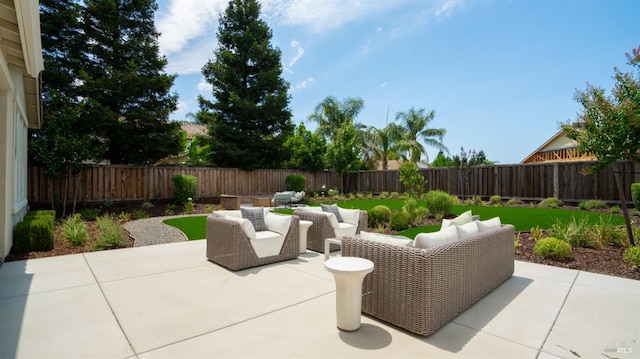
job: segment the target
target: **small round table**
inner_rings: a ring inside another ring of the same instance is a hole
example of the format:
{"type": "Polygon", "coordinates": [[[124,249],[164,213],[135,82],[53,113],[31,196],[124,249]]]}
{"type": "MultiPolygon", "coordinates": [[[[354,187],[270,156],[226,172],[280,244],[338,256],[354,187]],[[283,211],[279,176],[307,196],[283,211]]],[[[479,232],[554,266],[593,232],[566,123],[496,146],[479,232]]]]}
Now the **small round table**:
{"type": "Polygon", "coordinates": [[[336,284],[336,301],[337,327],[342,330],[349,331],[357,330],[361,325],[362,284],[364,277],[374,269],[374,263],[367,259],[355,257],[336,257],[328,260],[324,263],[326,269],[333,274],[336,284]]]}
{"type": "Polygon", "coordinates": [[[309,227],[313,225],[313,221],[301,220],[299,222],[299,238],[300,244],[299,253],[306,253],[307,245],[307,234],[309,227]]]}

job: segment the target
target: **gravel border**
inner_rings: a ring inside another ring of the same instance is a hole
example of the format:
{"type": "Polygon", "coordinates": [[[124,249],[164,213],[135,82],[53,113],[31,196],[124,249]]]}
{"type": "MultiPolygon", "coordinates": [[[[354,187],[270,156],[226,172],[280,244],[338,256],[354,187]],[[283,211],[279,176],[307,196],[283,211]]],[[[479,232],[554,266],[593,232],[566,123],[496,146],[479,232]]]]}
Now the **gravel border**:
{"type": "Polygon", "coordinates": [[[167,225],[161,222],[167,218],[183,217],[181,216],[169,216],[165,217],[155,217],[136,220],[127,222],[123,226],[134,240],[134,247],[187,241],[187,239],[183,232],[172,226],[167,225]]]}

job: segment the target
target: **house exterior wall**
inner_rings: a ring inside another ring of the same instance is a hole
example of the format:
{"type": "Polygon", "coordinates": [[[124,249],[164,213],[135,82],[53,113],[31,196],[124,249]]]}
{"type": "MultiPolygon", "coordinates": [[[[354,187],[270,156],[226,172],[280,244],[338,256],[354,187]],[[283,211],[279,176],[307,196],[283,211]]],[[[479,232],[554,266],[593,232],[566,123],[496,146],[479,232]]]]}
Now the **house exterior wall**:
{"type": "Polygon", "coordinates": [[[0,25],[4,31],[0,33],[0,44],[4,43],[19,44],[21,47],[0,45],[0,264],[8,254],[13,244],[13,231],[16,225],[24,216],[28,210],[27,193],[28,141],[28,127],[36,127],[40,124],[39,113],[40,94],[37,86],[39,75],[43,68],[42,51],[40,40],[39,5],[38,0],[13,0],[15,14],[8,12],[4,21],[0,25]],[[3,39],[3,32],[8,37],[3,39]]]}

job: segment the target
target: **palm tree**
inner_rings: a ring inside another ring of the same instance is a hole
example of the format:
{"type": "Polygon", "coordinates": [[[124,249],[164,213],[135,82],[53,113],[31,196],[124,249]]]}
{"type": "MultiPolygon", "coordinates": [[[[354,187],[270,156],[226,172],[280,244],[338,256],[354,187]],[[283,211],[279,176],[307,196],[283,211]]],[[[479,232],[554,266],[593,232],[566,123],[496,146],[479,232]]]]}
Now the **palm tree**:
{"type": "Polygon", "coordinates": [[[364,106],[364,101],[360,98],[347,98],[340,100],[332,96],[328,96],[315,107],[314,113],[309,116],[309,120],[316,122],[318,125],[316,132],[330,141],[334,136],[337,131],[345,121],[351,121],[357,130],[365,126],[354,122],[355,119],[364,106]]]}
{"type": "Polygon", "coordinates": [[[428,128],[429,124],[433,119],[435,115],[435,111],[430,111],[427,115],[424,108],[417,110],[412,107],[408,112],[400,112],[396,114],[396,120],[400,120],[403,131],[402,139],[399,141],[398,146],[402,151],[409,153],[409,160],[414,163],[419,161],[422,154],[427,155],[425,147],[420,141],[424,141],[425,144],[445,152],[450,152],[442,142],[443,138],[447,131],[442,128],[428,128]]]}
{"type": "Polygon", "coordinates": [[[388,160],[400,157],[399,153],[398,142],[401,138],[402,131],[400,127],[394,123],[390,123],[385,127],[381,129],[370,127],[365,133],[365,140],[363,141],[365,161],[369,163],[372,168],[377,161],[382,161],[382,170],[388,170],[388,160]]]}

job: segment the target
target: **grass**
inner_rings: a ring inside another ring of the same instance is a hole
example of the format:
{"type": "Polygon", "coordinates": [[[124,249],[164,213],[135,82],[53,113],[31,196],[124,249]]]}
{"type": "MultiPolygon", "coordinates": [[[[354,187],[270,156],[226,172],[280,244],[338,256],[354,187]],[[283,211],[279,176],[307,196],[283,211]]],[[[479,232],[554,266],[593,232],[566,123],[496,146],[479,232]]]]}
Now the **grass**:
{"type": "Polygon", "coordinates": [[[171,226],[175,227],[184,233],[189,240],[198,240],[206,238],[206,221],[207,215],[200,216],[188,216],[180,217],[169,219],[164,220],[163,223],[171,226]]]}
{"type": "MultiPolygon", "coordinates": [[[[595,225],[600,223],[602,216],[611,217],[611,225],[624,225],[624,218],[619,215],[613,215],[595,212],[565,209],[530,207],[453,205],[452,214],[457,215],[469,210],[475,215],[480,215],[480,220],[484,220],[499,216],[502,223],[514,224],[516,231],[528,231],[537,226],[542,229],[549,229],[558,222],[567,224],[575,220],[584,218],[587,223],[595,225]]],[[[189,240],[201,239],[206,238],[206,216],[186,216],[162,221],[166,224],[174,226],[183,232],[189,240]]],[[[368,200],[349,200],[338,202],[339,207],[365,210],[369,210],[378,205],[385,205],[393,211],[400,211],[404,204],[404,200],[376,199],[368,200]]],[[[397,234],[413,238],[419,233],[426,232],[434,232],[440,230],[440,224],[428,226],[414,227],[397,234]]],[[[288,209],[280,209],[273,212],[292,214],[294,210],[288,209]]],[[[425,202],[420,201],[418,206],[426,206],[425,202]]]]}

